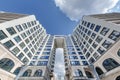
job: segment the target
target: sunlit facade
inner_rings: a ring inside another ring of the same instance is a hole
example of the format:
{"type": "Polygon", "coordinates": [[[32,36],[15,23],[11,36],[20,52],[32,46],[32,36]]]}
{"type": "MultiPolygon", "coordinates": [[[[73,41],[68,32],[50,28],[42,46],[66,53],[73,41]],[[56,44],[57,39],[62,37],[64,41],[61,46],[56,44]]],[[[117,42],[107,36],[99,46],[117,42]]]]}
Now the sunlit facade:
{"type": "MultiPolygon", "coordinates": [[[[36,19],[34,15],[17,14],[13,13],[0,13],[0,67],[0,79],[3,80],[55,80],[54,69],[56,57],[56,49],[59,48],[63,48],[63,52],[65,71],[64,80],[120,80],[120,26],[120,14],[118,13],[101,14],[84,16],[80,22],[74,30],[72,34],[68,35],[53,35],[47,34],[45,29],[42,26],[36,19]]],[[[58,75],[60,80],[61,80],[60,76],[58,75]]]]}

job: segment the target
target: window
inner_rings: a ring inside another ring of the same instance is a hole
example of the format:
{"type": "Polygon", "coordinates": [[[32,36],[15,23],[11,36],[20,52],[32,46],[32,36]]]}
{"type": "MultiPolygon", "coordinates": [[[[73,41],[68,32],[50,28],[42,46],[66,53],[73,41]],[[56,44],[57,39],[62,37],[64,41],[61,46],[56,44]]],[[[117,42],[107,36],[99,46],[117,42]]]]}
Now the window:
{"type": "Polygon", "coordinates": [[[23,73],[23,77],[30,77],[32,72],[33,71],[29,69],[27,70],[23,73]]]}
{"type": "Polygon", "coordinates": [[[5,41],[4,46],[5,46],[9,49],[14,46],[14,43],[10,40],[6,42],[5,41]]]}
{"type": "Polygon", "coordinates": [[[7,38],[7,36],[1,29],[0,32],[0,40],[7,38]]]}
{"type": "Polygon", "coordinates": [[[24,41],[28,44],[30,42],[29,39],[27,39],[24,41]]]}
{"type": "Polygon", "coordinates": [[[119,66],[119,63],[114,60],[115,59],[109,58],[105,60],[104,59],[103,64],[104,68],[108,71],[109,71],[119,66]]]}
{"type": "Polygon", "coordinates": [[[71,65],[74,66],[79,66],[80,64],[80,62],[78,61],[70,61],[71,65]]]}
{"type": "Polygon", "coordinates": [[[97,51],[101,54],[102,54],[106,51],[104,49],[100,47],[100,49],[99,47],[97,51]]]}
{"type": "Polygon", "coordinates": [[[92,46],[94,47],[92,48],[96,48],[98,45],[95,41],[92,46]]]}
{"type": "Polygon", "coordinates": [[[94,63],[95,61],[95,60],[92,56],[89,60],[90,63],[94,63]]]}
{"type": "Polygon", "coordinates": [[[16,27],[19,32],[23,30],[21,26],[22,25],[17,25],[16,27]]]}
{"type": "Polygon", "coordinates": [[[38,64],[36,65],[41,66],[47,66],[48,61],[38,61],[38,64]]]}
{"type": "Polygon", "coordinates": [[[49,59],[49,56],[41,56],[40,59],[49,59]]]}
{"type": "Polygon", "coordinates": [[[24,51],[26,54],[28,52],[28,48],[25,48],[24,51]]]}
{"type": "Polygon", "coordinates": [[[17,58],[21,60],[24,56],[23,52],[22,54],[21,52],[18,56],[19,57],[17,58]]]}
{"type": "Polygon", "coordinates": [[[96,42],[100,43],[101,42],[103,38],[100,36],[99,35],[96,39],[96,42]]]}
{"type": "Polygon", "coordinates": [[[96,34],[94,33],[92,33],[91,37],[93,40],[96,36],[96,34]]]}
{"type": "Polygon", "coordinates": [[[90,29],[92,29],[93,31],[95,24],[91,24],[90,29]]]}
{"type": "Polygon", "coordinates": [[[90,25],[90,22],[88,22],[87,27],[91,26],[90,25]]]}
{"type": "Polygon", "coordinates": [[[93,78],[93,76],[91,72],[85,71],[87,77],[89,78],[93,78]]]}
{"type": "Polygon", "coordinates": [[[18,75],[21,69],[21,67],[18,67],[14,72],[15,75],[18,75]]]}
{"type": "Polygon", "coordinates": [[[27,54],[30,59],[32,56],[32,54],[30,52],[27,54]]]}
{"type": "Polygon", "coordinates": [[[88,62],[86,61],[82,61],[83,65],[88,65],[88,62]]]}
{"type": "Polygon", "coordinates": [[[119,38],[120,38],[120,32],[114,30],[110,35],[109,38],[115,41],[119,38]]]}
{"type": "Polygon", "coordinates": [[[101,27],[100,25],[97,25],[95,29],[94,30],[94,31],[99,32],[99,31],[101,27]]]}
{"type": "Polygon", "coordinates": [[[103,44],[101,45],[105,48],[109,48],[112,43],[112,42],[105,40],[103,44]]]}
{"type": "Polygon", "coordinates": [[[80,59],[85,59],[85,57],[84,56],[80,56],[80,59]]]}
{"type": "Polygon", "coordinates": [[[104,27],[100,33],[101,34],[104,36],[106,35],[109,30],[108,28],[104,27]]]}
{"type": "Polygon", "coordinates": [[[97,75],[102,75],[104,72],[98,67],[95,68],[97,73],[99,74],[97,75]]]}
{"type": "Polygon", "coordinates": [[[22,39],[18,36],[17,35],[14,39],[18,44],[21,40],[22,39]]]}
{"type": "Polygon", "coordinates": [[[20,50],[18,47],[16,47],[12,50],[13,54],[17,55],[15,54],[17,54],[21,51],[20,50]]]}
{"type": "Polygon", "coordinates": [[[21,34],[21,35],[23,39],[27,37],[28,36],[24,33],[21,34]]]}
{"type": "Polygon", "coordinates": [[[120,75],[115,79],[116,80],[120,80],[120,75]]]}
{"type": "Polygon", "coordinates": [[[10,28],[6,28],[7,30],[10,34],[11,35],[16,34],[16,32],[13,27],[8,27],[10,28]]]}
{"type": "Polygon", "coordinates": [[[117,53],[120,58],[120,48],[117,53]]]}
{"type": "Polygon", "coordinates": [[[87,58],[91,55],[89,54],[91,53],[87,52],[86,57],[87,58]]]}
{"type": "Polygon", "coordinates": [[[75,76],[82,77],[83,77],[83,74],[81,70],[80,69],[76,69],[78,70],[75,70],[75,76]]]}
{"type": "Polygon", "coordinates": [[[38,70],[36,70],[35,74],[34,72],[34,77],[41,77],[42,75],[42,70],[40,69],[38,70]]]}
{"type": "Polygon", "coordinates": [[[97,59],[101,56],[97,55],[99,54],[95,52],[93,55],[95,59],[97,59]]]}
{"type": "Polygon", "coordinates": [[[14,63],[11,59],[5,58],[4,58],[0,60],[0,68],[5,69],[3,70],[9,71],[14,67],[14,63]]]}
{"type": "Polygon", "coordinates": [[[23,42],[18,45],[23,49],[25,46],[24,42],[23,42]]]}
{"type": "Polygon", "coordinates": [[[25,57],[22,62],[26,64],[30,61],[25,57]]]}

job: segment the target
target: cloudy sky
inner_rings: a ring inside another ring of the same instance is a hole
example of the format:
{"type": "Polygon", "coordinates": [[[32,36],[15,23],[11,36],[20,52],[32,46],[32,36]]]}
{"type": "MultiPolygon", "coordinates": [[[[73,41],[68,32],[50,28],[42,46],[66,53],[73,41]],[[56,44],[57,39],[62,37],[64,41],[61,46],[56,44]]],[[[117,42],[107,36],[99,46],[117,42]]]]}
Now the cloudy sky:
{"type": "Polygon", "coordinates": [[[68,34],[72,33],[72,31],[79,22],[81,18],[83,15],[94,14],[100,13],[115,12],[120,12],[120,0],[0,0],[0,11],[14,12],[16,13],[33,14],[36,16],[36,17],[44,27],[47,31],[48,33],[53,34],[68,34]]]}

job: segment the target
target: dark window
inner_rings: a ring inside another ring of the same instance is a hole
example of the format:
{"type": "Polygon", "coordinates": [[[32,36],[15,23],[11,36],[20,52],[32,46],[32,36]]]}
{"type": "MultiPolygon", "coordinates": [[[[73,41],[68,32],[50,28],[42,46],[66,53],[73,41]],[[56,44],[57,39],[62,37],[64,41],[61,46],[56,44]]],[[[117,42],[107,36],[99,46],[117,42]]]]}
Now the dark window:
{"type": "Polygon", "coordinates": [[[41,56],[40,59],[49,59],[49,56],[41,56]]]}
{"type": "Polygon", "coordinates": [[[109,38],[115,41],[119,38],[120,38],[120,32],[114,30],[110,35],[109,38]]]}
{"type": "Polygon", "coordinates": [[[16,32],[13,27],[8,27],[10,28],[6,28],[7,30],[10,34],[11,35],[16,34],[16,32]]]}
{"type": "Polygon", "coordinates": [[[105,60],[104,59],[103,64],[104,68],[108,71],[109,71],[119,66],[119,63],[114,60],[115,59],[109,58],[105,60]]]}
{"type": "Polygon", "coordinates": [[[82,77],[83,77],[83,74],[81,70],[77,69],[76,71],[75,69],[75,76],[82,77]]]}
{"type": "Polygon", "coordinates": [[[38,64],[36,65],[41,66],[47,66],[48,61],[38,61],[38,64]]]}
{"type": "Polygon", "coordinates": [[[25,71],[23,75],[23,77],[30,77],[32,72],[33,71],[29,69],[25,71]]]}
{"type": "Polygon", "coordinates": [[[93,40],[96,36],[96,34],[94,33],[92,33],[91,37],[93,40]]]}
{"type": "Polygon", "coordinates": [[[0,40],[5,39],[3,38],[7,38],[7,36],[1,29],[0,32],[0,40]]]}
{"type": "Polygon", "coordinates": [[[90,22],[88,22],[87,27],[91,26],[90,25],[90,22]]]}
{"type": "Polygon", "coordinates": [[[120,76],[119,75],[116,79],[116,80],[120,80],[120,76]]]}
{"type": "Polygon", "coordinates": [[[23,30],[21,26],[22,25],[17,25],[16,27],[19,32],[23,30]]]}
{"type": "Polygon", "coordinates": [[[95,68],[97,73],[99,74],[97,75],[102,75],[103,73],[103,71],[98,67],[95,68]]]}
{"type": "Polygon", "coordinates": [[[101,34],[104,36],[106,35],[109,30],[108,28],[104,27],[100,33],[101,34]]]}
{"type": "Polygon", "coordinates": [[[103,44],[101,45],[105,48],[109,48],[112,43],[109,41],[105,40],[103,44]]]}
{"type": "Polygon", "coordinates": [[[18,75],[21,69],[21,67],[18,67],[14,72],[15,75],[18,75]]]}
{"type": "Polygon", "coordinates": [[[10,40],[4,43],[4,44],[8,49],[14,46],[14,43],[10,40]]]}
{"type": "Polygon", "coordinates": [[[99,31],[101,27],[100,25],[97,25],[94,31],[99,32],[99,31]]]}
{"type": "Polygon", "coordinates": [[[89,60],[90,63],[94,63],[95,61],[93,57],[92,56],[89,60]]]}
{"type": "Polygon", "coordinates": [[[90,29],[92,29],[93,31],[95,24],[91,24],[90,29]]]}
{"type": "Polygon", "coordinates": [[[14,38],[17,43],[19,43],[21,40],[22,39],[18,36],[17,36],[14,38]]]}
{"type": "Polygon", "coordinates": [[[91,72],[85,71],[87,77],[89,78],[93,78],[93,76],[91,72]]]}
{"type": "Polygon", "coordinates": [[[96,39],[96,42],[100,43],[101,42],[103,38],[100,36],[99,35],[96,39]]]}
{"type": "Polygon", "coordinates": [[[82,61],[83,65],[88,65],[88,62],[86,61],[82,61]]]}
{"type": "Polygon", "coordinates": [[[102,54],[106,51],[104,49],[100,47],[100,49],[99,47],[97,51],[101,54],[102,54]]]}
{"type": "Polygon", "coordinates": [[[80,64],[80,62],[78,61],[72,61],[70,62],[72,66],[79,66],[80,64]]]}
{"type": "Polygon", "coordinates": [[[36,70],[35,74],[34,72],[34,77],[41,77],[42,75],[42,70],[40,69],[38,70],[36,70]]]}
{"type": "Polygon", "coordinates": [[[5,58],[4,58],[0,60],[0,68],[5,69],[3,70],[9,71],[14,67],[14,63],[11,59],[5,58]]]}
{"type": "Polygon", "coordinates": [[[117,53],[120,58],[120,48],[117,53]]]}

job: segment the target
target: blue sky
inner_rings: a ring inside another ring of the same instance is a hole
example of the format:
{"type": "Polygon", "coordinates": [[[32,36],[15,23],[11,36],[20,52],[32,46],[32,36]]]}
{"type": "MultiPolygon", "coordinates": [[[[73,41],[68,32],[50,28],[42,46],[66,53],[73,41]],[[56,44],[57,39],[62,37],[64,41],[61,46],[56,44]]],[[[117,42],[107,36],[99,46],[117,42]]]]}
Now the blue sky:
{"type": "Polygon", "coordinates": [[[30,14],[34,14],[36,17],[47,31],[47,33],[59,35],[58,34],[64,35],[62,34],[71,34],[73,30],[79,22],[79,21],[83,15],[92,14],[100,13],[113,12],[113,11],[118,12],[120,11],[120,6],[119,8],[120,2],[119,0],[86,0],[0,0],[0,11],[12,12],[19,13],[30,14]],[[105,3],[100,3],[103,2],[105,3]]]}

